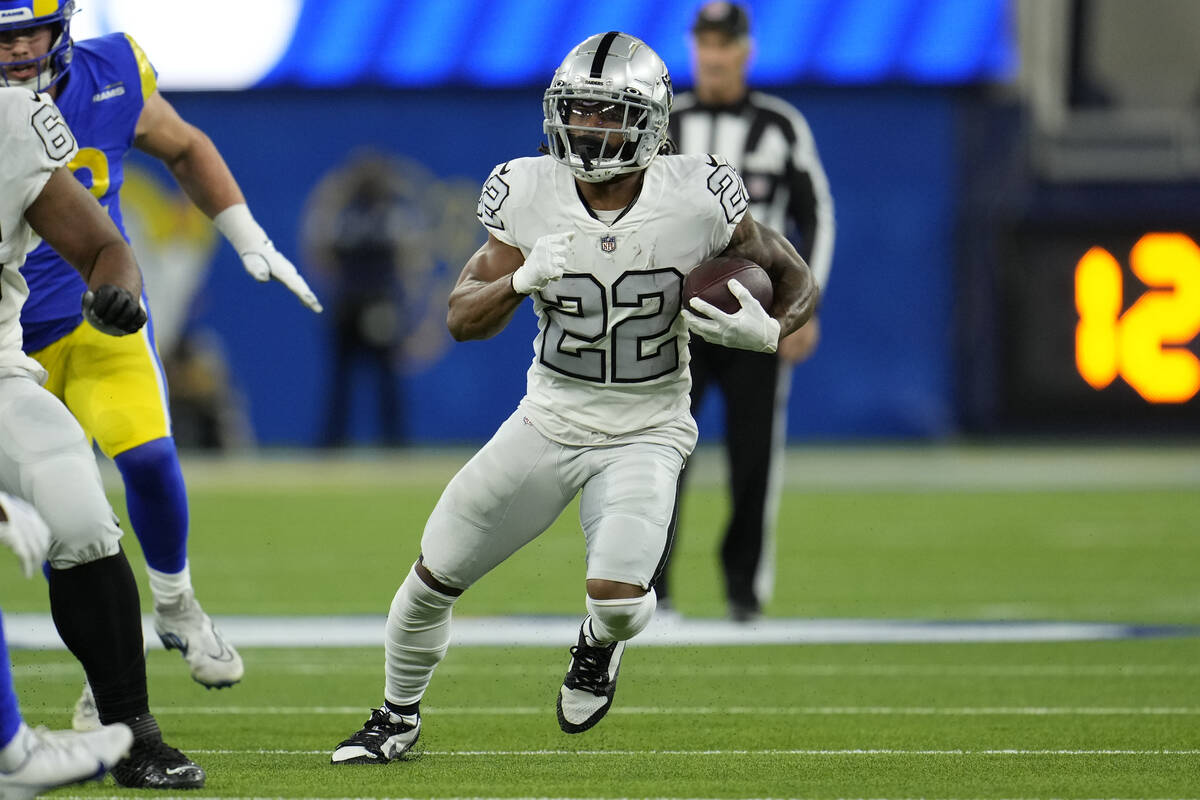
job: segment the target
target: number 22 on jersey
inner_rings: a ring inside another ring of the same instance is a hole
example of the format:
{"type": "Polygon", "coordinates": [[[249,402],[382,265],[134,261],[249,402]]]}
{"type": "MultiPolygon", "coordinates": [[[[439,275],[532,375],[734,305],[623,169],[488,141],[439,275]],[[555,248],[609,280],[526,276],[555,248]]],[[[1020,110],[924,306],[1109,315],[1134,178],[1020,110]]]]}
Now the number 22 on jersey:
{"type": "Polygon", "coordinates": [[[547,321],[539,354],[541,363],[548,368],[565,375],[596,383],[640,383],[671,374],[679,368],[679,336],[669,335],[680,310],[682,275],[675,269],[625,271],[607,288],[592,274],[567,274],[540,292],[547,321]]]}

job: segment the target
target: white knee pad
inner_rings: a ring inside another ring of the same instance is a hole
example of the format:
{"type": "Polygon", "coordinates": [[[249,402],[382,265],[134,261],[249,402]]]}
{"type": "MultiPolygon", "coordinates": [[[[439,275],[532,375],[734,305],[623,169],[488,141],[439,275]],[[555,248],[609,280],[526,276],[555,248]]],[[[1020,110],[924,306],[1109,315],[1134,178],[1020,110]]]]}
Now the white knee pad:
{"type": "Polygon", "coordinates": [[[385,700],[399,704],[418,703],[428,686],[434,670],[445,654],[449,645],[452,607],[457,597],[443,594],[431,588],[411,568],[406,578],[397,591],[391,605],[387,622],[386,637],[385,700]]]}
{"type": "Polygon", "coordinates": [[[643,630],[652,618],[657,604],[655,591],[652,589],[639,598],[608,599],[594,599],[589,595],[586,599],[586,605],[591,618],[591,625],[595,640],[603,642],[629,640],[643,630]]]}

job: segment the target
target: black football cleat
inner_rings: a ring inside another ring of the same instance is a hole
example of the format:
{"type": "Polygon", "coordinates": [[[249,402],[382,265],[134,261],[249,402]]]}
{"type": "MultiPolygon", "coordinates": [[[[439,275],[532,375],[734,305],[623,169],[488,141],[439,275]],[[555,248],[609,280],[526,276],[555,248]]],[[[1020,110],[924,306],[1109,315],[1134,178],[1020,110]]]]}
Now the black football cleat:
{"type": "Polygon", "coordinates": [[[572,660],[557,697],[557,717],[562,731],[571,734],[587,731],[603,718],[612,705],[620,663],[626,643],[621,641],[599,646],[588,646],[584,633],[590,622],[590,615],[582,624],[577,645],[570,649],[572,660]]]}
{"type": "Polygon", "coordinates": [[[386,706],[372,710],[371,716],[361,729],[336,747],[331,757],[331,764],[385,764],[400,758],[414,746],[419,737],[421,725],[420,715],[400,715],[390,711],[386,706]]]}
{"type": "Polygon", "coordinates": [[[203,769],[178,750],[165,743],[152,716],[144,715],[128,722],[136,735],[128,756],[112,767],[111,773],[117,784],[126,788],[147,789],[198,789],[205,785],[206,775],[203,769]]]}

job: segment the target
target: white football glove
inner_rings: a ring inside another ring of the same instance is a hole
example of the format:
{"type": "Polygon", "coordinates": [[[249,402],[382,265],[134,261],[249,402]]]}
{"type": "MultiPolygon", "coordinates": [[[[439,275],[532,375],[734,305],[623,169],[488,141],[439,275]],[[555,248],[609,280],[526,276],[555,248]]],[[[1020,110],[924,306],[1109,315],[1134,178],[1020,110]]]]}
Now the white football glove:
{"type": "Polygon", "coordinates": [[[689,305],[694,309],[705,314],[708,318],[702,317],[685,308],[680,311],[689,330],[699,335],[708,342],[722,346],[759,352],[774,353],[778,347],[780,328],[779,322],[768,314],[748,290],[735,279],[730,279],[727,284],[730,291],[741,303],[741,307],[736,313],[727,314],[698,297],[691,298],[689,305]]]}
{"type": "Polygon", "coordinates": [[[31,578],[45,560],[50,544],[50,532],[44,520],[33,506],[19,498],[0,492],[0,507],[7,519],[0,522],[0,542],[13,550],[21,564],[22,571],[27,578],[31,578]]]}
{"type": "Polygon", "coordinates": [[[274,278],[295,294],[308,308],[319,313],[324,309],[315,294],[293,264],[275,248],[273,243],[252,216],[245,203],[231,206],[222,211],[213,218],[214,224],[237,251],[247,272],[261,283],[274,278]]]}
{"type": "Polygon", "coordinates": [[[548,284],[562,277],[567,263],[567,255],[574,236],[574,231],[564,233],[548,234],[538,239],[526,260],[511,276],[513,290],[520,294],[527,294],[544,289],[548,284]]]}

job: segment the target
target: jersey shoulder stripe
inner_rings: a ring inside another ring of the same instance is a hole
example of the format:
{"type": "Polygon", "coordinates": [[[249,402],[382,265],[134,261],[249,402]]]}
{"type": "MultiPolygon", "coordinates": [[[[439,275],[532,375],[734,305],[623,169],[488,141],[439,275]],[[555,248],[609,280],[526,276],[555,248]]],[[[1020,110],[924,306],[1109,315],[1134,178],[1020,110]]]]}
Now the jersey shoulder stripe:
{"type": "Polygon", "coordinates": [[[135,59],[140,77],[142,98],[146,99],[157,90],[157,73],[143,50],[129,34],[124,34],[135,59]]]}

